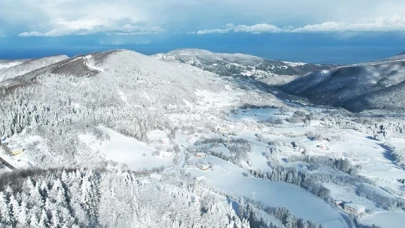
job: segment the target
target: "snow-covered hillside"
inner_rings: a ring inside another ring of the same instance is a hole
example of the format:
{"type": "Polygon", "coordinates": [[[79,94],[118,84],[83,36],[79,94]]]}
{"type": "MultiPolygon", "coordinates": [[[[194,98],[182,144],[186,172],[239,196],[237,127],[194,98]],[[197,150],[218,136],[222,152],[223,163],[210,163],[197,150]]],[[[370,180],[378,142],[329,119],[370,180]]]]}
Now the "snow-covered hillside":
{"type": "Polygon", "coordinates": [[[5,227],[155,227],[159,228],[174,227],[182,228],[193,227],[233,227],[246,228],[250,227],[247,221],[241,221],[234,210],[221,198],[214,194],[191,182],[184,186],[164,181],[156,182],[146,173],[140,173],[116,171],[95,171],[80,169],[70,169],[71,170],[34,171],[18,174],[14,176],[3,176],[2,183],[8,186],[2,186],[0,193],[1,225],[5,227]]]}
{"type": "MultiPolygon", "coordinates": [[[[27,227],[64,225],[68,227],[98,226],[109,227],[216,227],[363,228],[376,224],[384,226],[388,217],[401,222],[405,217],[403,153],[405,147],[405,122],[401,113],[394,115],[384,112],[378,117],[373,113],[352,114],[346,110],[293,103],[289,96],[282,100],[269,93],[270,89],[254,80],[221,76],[178,61],[163,61],[128,50],[116,50],[107,52],[86,54],[62,60],[10,79],[0,82],[0,162],[5,165],[0,165],[0,223],[5,226],[27,227]],[[355,216],[343,208],[345,204],[359,204],[366,208],[365,212],[355,216]]],[[[309,84],[301,83],[303,87],[313,87],[331,77],[330,71],[322,71],[309,84]]],[[[384,70],[376,66],[369,66],[368,72],[378,74],[384,70]]],[[[391,85],[401,80],[398,75],[384,82],[391,85]]],[[[250,59],[243,55],[232,56],[237,59],[250,59]]],[[[285,63],[296,66],[300,63],[285,63]]]]}
{"type": "Polygon", "coordinates": [[[401,52],[403,53],[400,53],[396,55],[386,59],[386,60],[390,61],[395,60],[404,60],[405,58],[405,52],[401,52]]]}
{"type": "Polygon", "coordinates": [[[405,60],[393,60],[360,64],[328,70],[318,71],[297,79],[281,87],[283,91],[288,93],[306,97],[314,103],[342,107],[355,112],[372,109],[401,110],[405,110],[405,93],[403,93],[405,86],[405,60]]]}
{"type": "Polygon", "coordinates": [[[18,61],[0,61],[0,82],[20,76],[36,70],[50,65],[66,59],[69,57],[63,55],[61,56],[56,56],[48,57],[37,59],[18,61]]]}
{"type": "MultiPolygon", "coordinates": [[[[277,84],[279,80],[278,78],[287,75],[289,76],[300,75],[317,70],[330,68],[331,66],[291,62],[287,62],[276,60],[270,60],[250,55],[242,54],[238,54],[214,53],[206,50],[196,49],[179,49],[166,53],[162,53],[154,55],[155,58],[167,61],[172,61],[186,63],[204,70],[218,74],[222,76],[247,77],[255,79],[274,78],[274,84],[277,84]]],[[[270,84],[273,80],[269,80],[270,84]]]]}

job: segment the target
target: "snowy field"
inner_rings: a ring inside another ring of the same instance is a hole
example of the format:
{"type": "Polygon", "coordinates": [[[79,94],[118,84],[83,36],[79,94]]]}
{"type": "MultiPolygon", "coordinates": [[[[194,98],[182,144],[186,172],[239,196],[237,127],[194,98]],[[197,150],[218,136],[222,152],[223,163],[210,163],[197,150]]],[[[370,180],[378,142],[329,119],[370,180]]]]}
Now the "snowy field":
{"type": "MultiPolygon", "coordinates": [[[[225,129],[219,132],[231,131],[237,134],[231,137],[247,139],[251,144],[252,151],[249,155],[250,164],[249,168],[265,171],[270,170],[267,160],[264,155],[269,149],[268,142],[280,142],[279,152],[273,155],[282,166],[293,167],[298,170],[302,170],[309,164],[296,162],[292,163],[286,162],[290,156],[300,155],[297,150],[291,147],[292,142],[304,147],[307,155],[316,156],[324,156],[334,159],[348,159],[352,164],[360,167],[359,174],[374,182],[376,186],[370,186],[369,190],[379,195],[393,199],[397,197],[402,197],[404,187],[396,179],[405,177],[405,170],[400,168],[386,155],[387,151],[382,142],[377,140],[371,135],[350,129],[343,129],[336,127],[325,121],[314,120],[307,124],[299,123],[290,123],[286,121],[294,113],[288,112],[281,114],[279,109],[271,108],[251,108],[232,111],[228,116],[226,124],[221,127],[225,129]],[[264,123],[268,118],[284,120],[277,124],[270,127],[264,123]],[[308,134],[321,134],[323,139],[314,140],[308,138],[308,134]]],[[[194,176],[205,176],[208,182],[225,192],[259,201],[267,205],[276,206],[287,206],[296,216],[322,223],[326,227],[342,227],[346,225],[344,221],[344,212],[333,208],[325,202],[300,187],[289,184],[275,182],[243,176],[244,169],[215,157],[209,156],[204,161],[212,166],[214,170],[202,170],[192,165],[187,170],[194,176]]],[[[376,211],[384,211],[374,202],[364,197],[359,196],[356,192],[357,186],[341,186],[331,183],[327,183],[323,185],[329,189],[332,199],[358,203],[364,206],[373,213],[381,213],[376,211]]],[[[200,138],[221,138],[222,136],[206,132],[206,133],[188,141],[188,146],[193,147],[191,142],[196,142],[200,138]]],[[[210,151],[224,155],[229,156],[229,150],[221,145],[213,147],[210,151]]],[[[317,170],[310,172],[337,175],[332,168],[322,167],[317,170]]],[[[395,138],[390,143],[399,146],[405,145],[405,139],[395,138]]],[[[404,213],[395,214],[395,219],[405,219],[404,213]]],[[[219,124],[223,121],[213,117],[210,121],[219,124]]],[[[322,108],[314,108],[314,113],[322,113],[322,108]]],[[[196,162],[193,157],[190,163],[196,162]]]]}
{"type": "Polygon", "coordinates": [[[280,110],[276,108],[264,108],[260,109],[254,108],[252,109],[244,109],[235,111],[231,117],[231,120],[238,121],[256,121],[265,120],[276,115],[284,116],[284,118],[286,114],[281,115],[280,110]]]}
{"type": "MultiPolygon", "coordinates": [[[[10,98],[0,110],[4,117],[1,121],[13,127],[4,132],[6,146],[0,150],[0,156],[18,169],[37,168],[71,167],[102,168],[112,171],[130,170],[135,171],[165,167],[162,173],[163,183],[174,183],[193,192],[191,183],[205,182],[209,190],[226,200],[227,193],[234,199],[246,198],[268,207],[287,207],[295,217],[313,221],[327,228],[352,227],[348,222],[351,218],[334,204],[335,199],[366,206],[366,214],[359,221],[365,224],[375,224],[388,228],[405,223],[405,213],[401,209],[405,186],[402,181],[405,177],[405,169],[392,157],[393,148],[405,149],[405,137],[401,131],[403,119],[394,119],[395,125],[391,129],[395,134],[389,135],[374,119],[355,122],[358,117],[336,109],[317,107],[303,107],[280,100],[270,93],[261,90],[248,83],[239,84],[184,64],[163,62],[160,68],[159,60],[126,51],[103,56],[89,55],[80,58],[80,66],[96,73],[93,77],[74,77],[49,75],[38,79],[38,87],[26,94],[17,94],[20,103],[10,98]]],[[[0,65],[0,69],[27,68],[24,64],[13,66],[0,65]]],[[[260,211],[263,217],[272,218],[271,212],[260,211]]],[[[70,66],[71,61],[66,61],[61,66],[57,64],[52,67],[70,66]]],[[[29,67],[36,68],[46,63],[38,62],[29,67]]],[[[59,57],[43,61],[52,62],[66,57],[59,57]]],[[[19,75],[9,72],[11,76],[19,75]]]]}
{"type": "Polygon", "coordinates": [[[12,61],[10,62],[0,62],[0,71],[11,67],[16,66],[24,62],[16,61],[12,61]]]}
{"type": "Polygon", "coordinates": [[[152,156],[156,149],[149,147],[144,143],[134,139],[126,137],[108,128],[103,127],[99,127],[102,131],[109,135],[110,141],[101,149],[101,153],[105,156],[106,159],[114,161],[119,163],[128,165],[129,168],[134,170],[147,169],[158,168],[162,166],[169,167],[172,163],[173,158],[164,158],[157,156],[152,156]]]}
{"type": "Polygon", "coordinates": [[[405,213],[403,212],[377,212],[372,215],[366,216],[360,220],[364,223],[371,225],[375,224],[376,225],[385,228],[397,228],[402,227],[405,223],[405,213]]]}
{"type": "Polygon", "coordinates": [[[265,205],[275,207],[284,206],[290,209],[295,216],[327,225],[327,227],[336,228],[347,227],[341,214],[325,202],[310,193],[299,187],[291,184],[276,182],[255,178],[250,176],[248,177],[243,176],[244,170],[232,164],[212,156],[208,156],[205,161],[213,165],[214,170],[203,171],[196,168],[189,168],[188,171],[194,176],[205,176],[209,182],[219,189],[230,194],[237,196],[241,196],[264,203],[265,205]]]}

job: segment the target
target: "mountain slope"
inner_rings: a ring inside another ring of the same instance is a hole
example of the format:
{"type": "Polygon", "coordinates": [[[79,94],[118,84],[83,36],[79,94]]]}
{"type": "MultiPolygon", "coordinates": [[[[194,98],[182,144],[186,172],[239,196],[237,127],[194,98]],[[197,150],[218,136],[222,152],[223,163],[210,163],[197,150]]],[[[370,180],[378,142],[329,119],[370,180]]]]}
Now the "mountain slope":
{"type": "Polygon", "coordinates": [[[402,52],[396,55],[386,59],[387,60],[404,60],[405,58],[405,52],[402,52]]]}
{"type": "Polygon", "coordinates": [[[222,76],[245,77],[250,77],[256,79],[268,78],[268,77],[280,75],[301,75],[312,71],[329,68],[331,66],[324,65],[300,63],[289,62],[285,62],[277,60],[270,60],[250,55],[242,54],[237,54],[215,53],[206,50],[196,49],[180,49],[165,53],[157,54],[153,57],[166,61],[172,61],[190,64],[201,69],[218,74],[222,76]]]}
{"type": "Polygon", "coordinates": [[[36,70],[41,68],[58,62],[64,60],[68,59],[68,57],[64,55],[59,55],[61,56],[56,56],[48,57],[37,59],[17,61],[4,61],[0,62],[0,82],[20,76],[36,70]]]}
{"type": "Polygon", "coordinates": [[[175,227],[181,228],[192,227],[237,227],[250,228],[249,224],[245,221],[241,221],[235,212],[229,208],[228,204],[201,186],[193,186],[193,191],[178,183],[153,183],[146,173],[120,172],[113,172],[105,170],[80,170],[72,170],[32,171],[19,175],[3,177],[3,183],[9,187],[0,191],[2,217],[0,221],[1,227],[154,227],[158,228],[175,227]]]}
{"type": "Polygon", "coordinates": [[[332,70],[318,71],[297,79],[281,87],[283,91],[288,93],[306,97],[314,103],[347,108],[348,110],[357,112],[365,110],[378,109],[401,110],[405,108],[405,104],[403,101],[405,97],[404,91],[405,71],[405,60],[385,61],[368,63],[338,68],[332,70]]]}
{"type": "Polygon", "coordinates": [[[195,68],[187,67],[180,68],[172,64],[159,61],[147,56],[133,52],[132,51],[113,51],[101,53],[96,53],[84,56],[78,56],[51,64],[41,68],[25,73],[25,71],[16,73],[21,75],[0,83],[0,87],[6,87],[31,84],[34,82],[40,82],[42,79],[46,81],[56,77],[84,77],[88,78],[94,76],[98,77],[96,84],[105,83],[110,85],[113,90],[118,91],[127,95],[127,100],[143,104],[156,102],[161,102],[166,105],[171,104],[184,104],[183,99],[184,97],[195,101],[196,97],[192,88],[197,88],[218,91],[225,90],[225,83],[218,88],[215,82],[223,81],[212,74],[201,71],[195,68]],[[141,103],[138,99],[146,97],[141,103]],[[178,89],[176,93],[172,92],[175,88],[178,89]]]}
{"type": "MultiPolygon", "coordinates": [[[[26,156],[32,165],[43,167],[51,167],[61,162],[68,166],[73,165],[94,163],[99,166],[104,159],[95,154],[90,160],[77,159],[82,156],[91,156],[82,150],[85,154],[78,154],[80,142],[78,136],[90,130],[98,133],[97,127],[101,125],[111,128],[127,136],[133,137],[142,141],[147,140],[147,132],[158,127],[169,131],[175,127],[168,120],[166,116],[171,113],[177,113],[181,114],[194,107],[201,107],[201,102],[205,102],[207,106],[201,112],[232,109],[232,107],[246,103],[254,104],[258,102],[269,105],[278,103],[271,94],[240,89],[237,84],[225,80],[216,75],[185,64],[181,65],[160,61],[148,56],[130,51],[121,50],[76,57],[61,61],[0,83],[0,94],[3,93],[0,103],[0,116],[5,117],[0,120],[0,135],[6,135],[10,136],[22,133],[24,138],[39,136],[47,142],[41,145],[42,151],[34,147],[32,151],[27,150],[26,156]]],[[[182,121],[181,117],[177,117],[176,121],[182,121]]]]}

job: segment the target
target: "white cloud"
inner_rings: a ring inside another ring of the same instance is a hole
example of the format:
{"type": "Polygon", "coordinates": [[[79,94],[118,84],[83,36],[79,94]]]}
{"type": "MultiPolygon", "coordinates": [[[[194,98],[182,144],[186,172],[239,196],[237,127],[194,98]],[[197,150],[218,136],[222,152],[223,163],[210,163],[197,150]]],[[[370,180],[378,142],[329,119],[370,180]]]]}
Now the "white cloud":
{"type": "Polygon", "coordinates": [[[135,24],[130,22],[120,21],[119,22],[107,19],[102,19],[100,20],[77,20],[73,21],[59,20],[53,21],[51,24],[53,29],[45,32],[35,31],[23,32],[18,35],[22,37],[41,36],[54,37],[72,35],[87,35],[101,33],[121,35],[131,35],[150,34],[154,34],[164,31],[158,26],[143,26],[135,24]]]}
{"type": "Polygon", "coordinates": [[[130,1],[119,0],[114,3],[103,1],[90,0],[86,1],[72,0],[40,0],[32,1],[16,0],[10,3],[3,0],[4,7],[0,7],[0,23],[5,20],[5,24],[19,23],[19,27],[25,28],[17,34],[24,37],[33,36],[48,36],[52,37],[74,35],[84,35],[100,33],[111,34],[115,33],[120,34],[148,34],[161,32],[162,30],[159,25],[155,24],[151,19],[152,15],[137,5],[130,1]],[[15,1],[27,7],[21,7],[17,9],[15,1]],[[19,15],[14,22],[13,12],[19,15]],[[29,20],[19,19],[21,18],[29,18],[29,20]],[[35,11],[35,15],[30,13],[35,11]]]}
{"type": "Polygon", "coordinates": [[[377,18],[374,22],[366,23],[353,23],[353,24],[341,22],[327,22],[319,24],[308,25],[298,28],[292,29],[291,32],[367,32],[371,31],[380,32],[398,31],[400,32],[405,31],[405,16],[397,16],[399,15],[387,18],[377,18]]]}
{"type": "Polygon", "coordinates": [[[306,1],[298,0],[255,0],[254,2],[246,0],[186,0],[147,0],[116,0],[112,1],[98,0],[0,0],[0,24],[5,34],[12,36],[16,34],[23,36],[59,36],[101,33],[110,34],[136,34],[155,33],[165,31],[180,33],[185,31],[198,30],[198,34],[241,32],[250,33],[266,33],[289,32],[301,32],[324,31],[384,31],[397,31],[403,17],[395,18],[390,16],[405,13],[405,5],[402,0],[327,0],[310,0],[306,1]],[[373,21],[379,17],[383,18],[382,21],[373,21]],[[232,21],[233,24],[222,26],[232,21]],[[379,23],[383,23],[382,27],[379,23]]]}
{"type": "Polygon", "coordinates": [[[385,18],[377,18],[374,22],[366,23],[353,23],[353,24],[342,22],[336,22],[332,21],[319,24],[314,24],[306,25],[302,27],[293,27],[291,26],[280,28],[270,24],[257,24],[248,26],[246,25],[240,25],[228,24],[223,27],[215,29],[208,29],[200,30],[194,33],[200,35],[218,33],[228,33],[232,32],[237,33],[298,33],[321,32],[391,32],[401,32],[405,31],[405,16],[400,16],[396,15],[396,16],[385,18]]]}
{"type": "Polygon", "coordinates": [[[262,23],[264,24],[257,24],[249,26],[245,25],[239,25],[235,26],[234,24],[228,24],[225,26],[221,28],[215,29],[206,29],[197,31],[196,34],[203,35],[203,34],[222,33],[236,32],[237,33],[241,32],[248,33],[260,34],[261,33],[275,33],[282,32],[283,30],[273,25],[262,23]]]}

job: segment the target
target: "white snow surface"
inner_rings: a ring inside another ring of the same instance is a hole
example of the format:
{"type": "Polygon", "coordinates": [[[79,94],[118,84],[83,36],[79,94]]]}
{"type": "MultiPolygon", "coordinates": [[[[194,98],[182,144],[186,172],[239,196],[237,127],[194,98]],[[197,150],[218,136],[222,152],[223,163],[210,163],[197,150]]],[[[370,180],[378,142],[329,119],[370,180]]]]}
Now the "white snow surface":
{"type": "Polygon", "coordinates": [[[9,61],[5,62],[0,62],[0,71],[5,69],[19,65],[20,64],[24,62],[21,61],[9,61]]]}
{"type": "Polygon", "coordinates": [[[38,69],[44,67],[45,67],[63,60],[68,59],[68,57],[64,55],[60,55],[62,56],[55,56],[42,58],[38,59],[28,60],[23,62],[19,61],[12,62],[7,64],[8,65],[3,65],[4,64],[0,63],[0,82],[20,76],[38,69]],[[7,66],[2,68],[2,67],[3,66],[7,66]]]}
{"type": "Polygon", "coordinates": [[[326,223],[328,228],[335,228],[347,227],[340,213],[334,209],[324,201],[301,188],[291,184],[276,182],[250,177],[244,177],[242,174],[244,170],[232,164],[215,157],[209,156],[202,160],[212,164],[216,170],[203,171],[197,168],[189,168],[189,172],[195,177],[204,175],[210,183],[221,190],[230,194],[241,196],[257,200],[266,205],[275,207],[280,206],[284,206],[290,209],[295,216],[314,221],[321,224],[326,223]],[[334,224],[329,224],[332,220],[334,224]]]}
{"type": "Polygon", "coordinates": [[[115,161],[121,164],[126,164],[130,168],[134,170],[148,169],[157,168],[162,166],[169,167],[172,163],[172,158],[164,158],[157,156],[152,156],[152,153],[156,151],[155,149],[147,146],[146,144],[135,139],[126,137],[106,127],[100,126],[99,129],[108,134],[111,140],[101,149],[102,154],[106,157],[106,159],[115,161]]]}
{"type": "Polygon", "coordinates": [[[368,225],[372,225],[374,224],[381,227],[386,228],[398,228],[402,227],[405,223],[405,214],[402,210],[402,212],[398,211],[399,212],[391,211],[386,211],[382,212],[377,212],[371,215],[364,216],[361,220],[361,222],[368,225]]]}
{"type": "MultiPolygon", "coordinates": [[[[291,123],[286,120],[292,116],[293,109],[280,113],[281,108],[261,108],[237,109],[244,104],[275,105],[282,107],[282,102],[275,99],[272,95],[258,91],[244,90],[214,74],[206,72],[184,64],[159,61],[151,57],[128,51],[118,51],[99,61],[93,61],[93,55],[84,56],[87,66],[100,72],[94,78],[76,79],[72,82],[72,93],[79,94],[95,84],[101,87],[92,88],[95,96],[90,96],[102,104],[107,99],[115,108],[105,110],[126,113],[124,108],[140,107],[146,112],[155,113],[173,127],[179,127],[173,138],[169,137],[170,129],[163,126],[147,132],[148,144],[123,135],[102,125],[97,128],[108,136],[102,140],[91,134],[83,133],[78,137],[87,147],[83,150],[79,150],[76,159],[81,161],[80,165],[87,165],[93,162],[101,162],[111,160],[135,170],[156,168],[163,166],[168,167],[164,173],[175,173],[180,177],[181,171],[191,172],[192,177],[205,176],[207,182],[222,191],[238,197],[246,197],[272,207],[285,206],[297,217],[308,219],[322,224],[326,227],[348,227],[341,212],[333,208],[324,201],[300,187],[290,184],[254,178],[249,174],[247,178],[242,174],[248,170],[231,163],[212,156],[200,159],[195,159],[192,152],[186,152],[195,142],[205,138],[220,138],[224,139],[241,138],[249,141],[251,148],[247,161],[242,161],[240,166],[265,172],[270,170],[269,163],[278,162],[285,167],[292,167],[309,173],[306,162],[288,162],[288,157],[301,154],[290,146],[293,141],[307,148],[307,154],[313,156],[325,156],[329,158],[348,158],[352,164],[361,166],[359,174],[371,180],[375,185],[365,186],[378,194],[390,198],[400,197],[403,192],[403,187],[396,179],[405,177],[405,170],[399,167],[385,155],[387,151],[383,146],[381,141],[374,140],[373,135],[355,130],[343,128],[327,120],[313,120],[309,123],[291,123]],[[173,164],[174,158],[166,158],[151,155],[156,151],[172,149],[176,142],[181,150],[175,156],[180,160],[178,165],[173,164]],[[269,142],[279,142],[278,151],[271,155],[271,159],[266,158],[264,154],[270,150],[269,142]],[[312,140],[306,135],[311,132],[321,134],[325,139],[312,140]],[[194,166],[199,162],[213,167],[204,171],[194,166]],[[279,118],[282,122],[277,124],[265,122],[270,118],[279,118]],[[185,162],[187,156],[193,157],[185,162]]],[[[35,166],[39,155],[50,157],[56,156],[46,146],[46,139],[36,135],[30,135],[25,132],[11,136],[11,147],[24,147],[27,151],[22,155],[8,157],[16,166],[25,167],[35,166]]],[[[323,185],[330,190],[332,199],[350,201],[361,204],[372,210],[380,210],[376,204],[368,199],[358,196],[354,185],[340,186],[330,183],[323,185]]],[[[402,220],[405,215],[401,212],[378,212],[363,218],[364,223],[378,223],[387,228],[391,224],[403,224],[402,220]]],[[[53,85],[63,87],[62,81],[49,77],[40,82],[52,88],[53,85]]],[[[323,166],[311,173],[319,173],[344,175],[332,168],[323,166]]],[[[231,152],[225,145],[219,145],[210,150],[231,157],[231,152]]],[[[71,103],[75,109],[86,112],[86,103],[79,99],[71,103]]],[[[404,148],[405,138],[386,139],[395,146],[404,148]]],[[[123,129],[128,128],[134,120],[123,115],[123,129]]],[[[321,72],[319,77],[330,77],[330,71],[321,72]]],[[[321,108],[309,108],[305,111],[322,112],[321,108]]]]}

